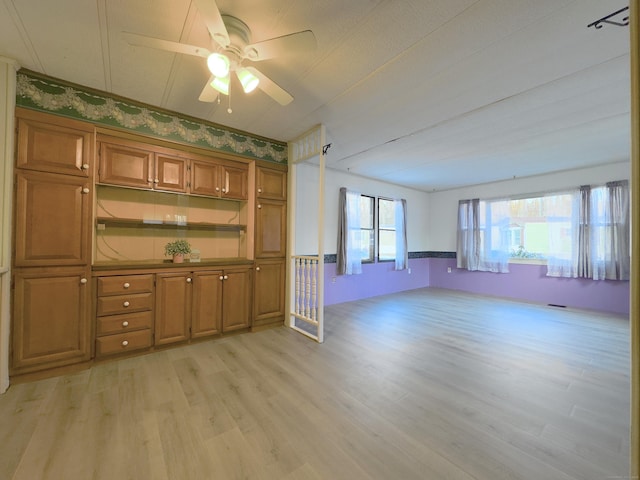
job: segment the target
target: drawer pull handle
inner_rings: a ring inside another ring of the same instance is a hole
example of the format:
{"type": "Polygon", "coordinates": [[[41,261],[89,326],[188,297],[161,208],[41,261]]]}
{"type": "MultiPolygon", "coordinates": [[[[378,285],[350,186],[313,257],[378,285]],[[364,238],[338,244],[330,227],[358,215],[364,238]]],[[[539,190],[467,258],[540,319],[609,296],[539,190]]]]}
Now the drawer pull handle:
{"type": "Polygon", "coordinates": [[[128,347],[129,342],[127,340],[123,340],[125,341],[122,341],[122,346],[126,347],[127,345],[128,347]]]}
{"type": "Polygon", "coordinates": [[[257,191],[259,192],[257,193],[262,193],[262,189],[260,188],[259,187],[257,191]]]}
{"type": "Polygon", "coordinates": [[[260,204],[258,204],[257,208],[260,209],[262,208],[262,205],[260,204]]]}
{"type": "Polygon", "coordinates": [[[81,278],[80,283],[84,285],[85,284],[86,284],[88,280],[85,278],[81,278]]]}
{"type": "Polygon", "coordinates": [[[124,307],[128,307],[130,304],[130,302],[129,301],[125,301],[123,304],[124,307]]]}
{"type": "Polygon", "coordinates": [[[128,289],[130,287],[130,283],[126,282],[123,284],[123,288],[126,289],[128,289]]]}
{"type": "Polygon", "coordinates": [[[260,271],[260,267],[256,267],[256,271],[259,272],[260,271]]]}
{"type": "Polygon", "coordinates": [[[122,324],[123,327],[127,327],[129,324],[129,322],[127,321],[123,321],[122,324]]]}

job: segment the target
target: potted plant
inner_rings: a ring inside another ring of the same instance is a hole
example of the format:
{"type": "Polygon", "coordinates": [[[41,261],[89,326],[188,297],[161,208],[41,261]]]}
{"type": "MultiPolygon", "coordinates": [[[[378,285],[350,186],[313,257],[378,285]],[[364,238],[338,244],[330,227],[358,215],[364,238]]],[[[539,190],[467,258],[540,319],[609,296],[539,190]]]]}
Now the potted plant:
{"type": "Polygon", "coordinates": [[[165,255],[173,257],[173,263],[182,263],[184,260],[184,255],[191,253],[191,247],[188,241],[184,239],[178,239],[165,244],[165,255]]]}

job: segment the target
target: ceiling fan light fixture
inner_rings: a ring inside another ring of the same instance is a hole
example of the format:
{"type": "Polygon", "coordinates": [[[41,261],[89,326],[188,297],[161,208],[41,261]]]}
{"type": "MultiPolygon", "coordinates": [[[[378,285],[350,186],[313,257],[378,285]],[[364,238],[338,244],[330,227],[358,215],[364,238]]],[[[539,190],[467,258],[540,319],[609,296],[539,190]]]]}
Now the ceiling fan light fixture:
{"type": "Polygon", "coordinates": [[[207,64],[208,68],[213,75],[220,78],[225,77],[228,75],[230,68],[230,61],[228,57],[224,55],[217,53],[213,53],[208,56],[207,60],[207,64]]]}
{"type": "Polygon", "coordinates": [[[236,70],[236,74],[243,88],[244,92],[248,94],[253,91],[257,87],[259,83],[259,79],[253,74],[245,68],[239,68],[236,70]]]}
{"type": "Polygon", "coordinates": [[[222,94],[229,95],[229,88],[230,78],[228,75],[224,77],[217,77],[210,83],[211,87],[212,87],[222,94]]]}

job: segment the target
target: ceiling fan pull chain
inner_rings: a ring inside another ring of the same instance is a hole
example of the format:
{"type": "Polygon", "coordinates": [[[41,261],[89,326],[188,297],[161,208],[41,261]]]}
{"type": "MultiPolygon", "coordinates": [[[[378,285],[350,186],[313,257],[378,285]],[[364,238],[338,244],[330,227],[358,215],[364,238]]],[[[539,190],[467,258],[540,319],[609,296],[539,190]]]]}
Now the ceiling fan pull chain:
{"type": "Polygon", "coordinates": [[[230,115],[232,113],[231,102],[231,84],[229,84],[228,101],[228,107],[227,111],[230,115]]]}

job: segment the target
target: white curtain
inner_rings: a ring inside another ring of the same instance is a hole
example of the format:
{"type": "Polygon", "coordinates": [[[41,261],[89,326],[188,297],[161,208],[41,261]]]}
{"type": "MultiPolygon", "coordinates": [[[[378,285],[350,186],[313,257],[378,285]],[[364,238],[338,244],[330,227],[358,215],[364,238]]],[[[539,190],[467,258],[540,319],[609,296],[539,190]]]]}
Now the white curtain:
{"type": "Polygon", "coordinates": [[[407,232],[406,223],[406,199],[398,199],[394,201],[396,237],[395,238],[396,244],[395,267],[396,270],[405,270],[408,266],[407,232]]]}
{"type": "Polygon", "coordinates": [[[337,260],[336,269],[338,275],[343,275],[362,274],[361,260],[362,256],[361,247],[362,241],[360,211],[360,193],[343,188],[340,189],[339,204],[339,214],[337,260]]]}
{"type": "Polygon", "coordinates": [[[509,249],[508,235],[509,231],[509,200],[482,201],[473,199],[459,201],[458,218],[457,245],[457,267],[471,270],[488,271],[498,273],[508,273],[509,249]]]}
{"type": "MultiPolygon", "coordinates": [[[[547,276],[562,277],[578,277],[579,255],[578,242],[588,243],[588,224],[580,221],[580,210],[588,211],[588,200],[583,200],[588,193],[583,186],[580,191],[576,190],[561,194],[545,197],[544,202],[548,232],[549,247],[547,257],[547,276]],[[570,209],[571,215],[567,215],[566,201],[571,203],[570,209]]],[[[580,262],[580,268],[587,268],[584,262],[580,262]]]]}
{"type": "Polygon", "coordinates": [[[591,278],[595,280],[628,280],[630,273],[630,236],[629,213],[629,195],[628,180],[607,183],[605,187],[594,187],[584,186],[572,193],[572,213],[571,218],[548,216],[546,221],[549,225],[549,253],[547,261],[547,277],[591,278]]]}

